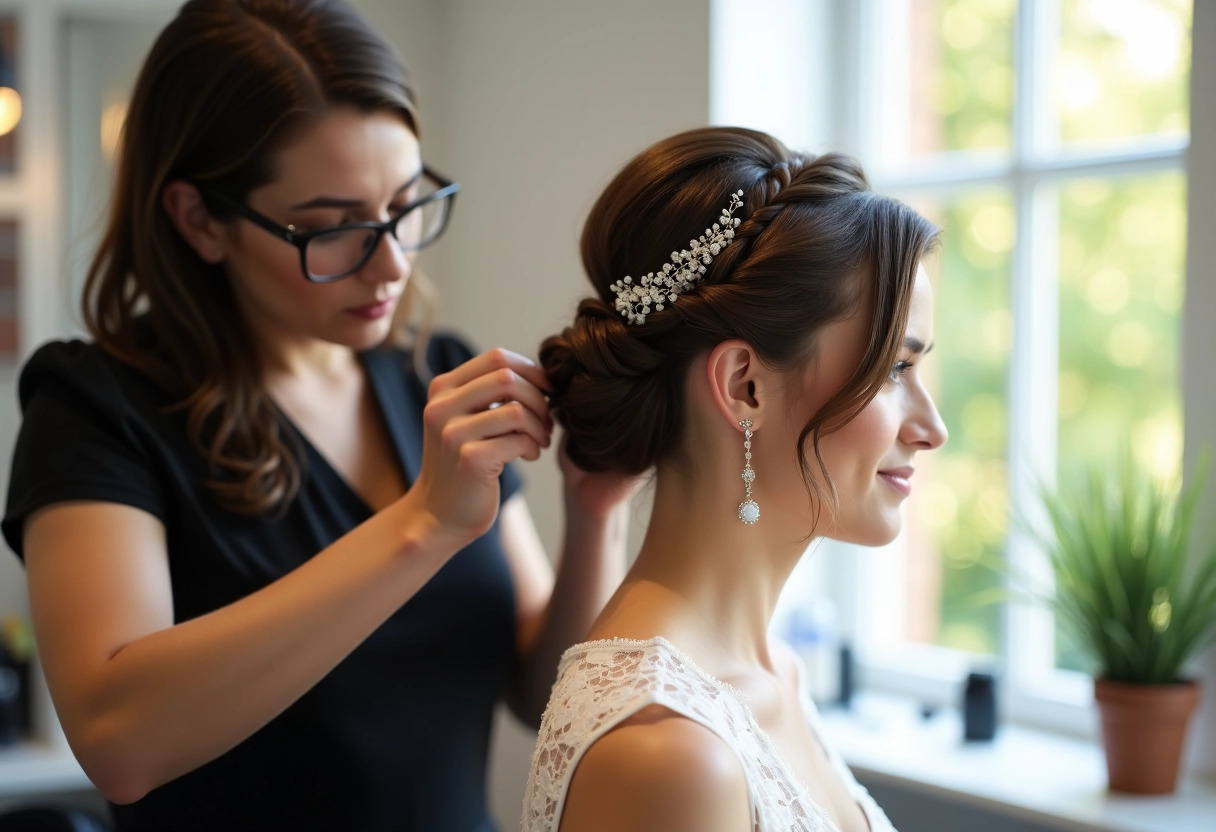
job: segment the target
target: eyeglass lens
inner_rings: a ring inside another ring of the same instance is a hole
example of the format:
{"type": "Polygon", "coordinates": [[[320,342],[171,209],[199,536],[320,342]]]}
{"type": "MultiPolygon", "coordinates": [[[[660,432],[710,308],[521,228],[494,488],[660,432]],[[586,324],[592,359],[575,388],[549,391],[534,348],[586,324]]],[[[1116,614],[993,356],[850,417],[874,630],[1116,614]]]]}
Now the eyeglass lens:
{"type": "MultiPolygon", "coordinates": [[[[337,230],[309,239],[305,251],[305,266],[311,279],[321,281],[346,275],[360,268],[370,255],[379,238],[378,230],[366,228],[351,228],[337,230]]],[[[418,249],[432,242],[443,229],[451,198],[441,198],[426,202],[402,216],[395,226],[394,237],[402,250],[409,251],[418,249]]]]}

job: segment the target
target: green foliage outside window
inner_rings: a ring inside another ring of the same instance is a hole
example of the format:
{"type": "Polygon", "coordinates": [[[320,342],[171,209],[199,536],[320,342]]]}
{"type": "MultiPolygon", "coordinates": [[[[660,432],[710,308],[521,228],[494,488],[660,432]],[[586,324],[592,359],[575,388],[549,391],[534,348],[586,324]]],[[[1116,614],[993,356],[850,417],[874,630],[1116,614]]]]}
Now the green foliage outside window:
{"type": "MultiPolygon", "coordinates": [[[[1185,236],[1185,187],[1180,171],[1124,178],[1062,182],[1058,190],[1060,311],[1058,470],[1068,472],[1097,453],[1131,442],[1140,464],[1164,478],[1178,474],[1181,457],[1181,418],[1178,385],[1178,346],[1185,236]]],[[[976,562],[1003,555],[1007,530],[1008,363],[1012,338],[1010,263],[1016,231],[1011,193],[991,190],[939,201],[909,200],[944,228],[937,289],[936,399],[952,438],[930,463],[931,479],[908,507],[940,553],[941,603],[934,642],[976,652],[997,653],[1001,646],[1000,608],[969,603],[999,579],[976,562]]],[[[1178,136],[1188,129],[1190,0],[1060,0],[1060,39],[1052,103],[1062,144],[1124,141],[1148,134],[1178,136]]],[[[950,151],[1009,152],[1012,142],[1014,0],[912,0],[912,155],[950,151]]],[[[1076,649],[1063,640],[1056,647],[1060,666],[1079,668],[1076,649]]]]}

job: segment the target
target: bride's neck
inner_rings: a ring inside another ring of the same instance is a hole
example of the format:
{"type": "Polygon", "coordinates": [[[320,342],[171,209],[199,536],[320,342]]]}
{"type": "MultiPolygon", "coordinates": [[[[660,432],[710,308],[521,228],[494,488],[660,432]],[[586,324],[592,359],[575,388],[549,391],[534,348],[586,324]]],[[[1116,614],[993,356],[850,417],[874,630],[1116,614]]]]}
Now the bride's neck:
{"type": "Polygon", "coordinates": [[[710,478],[690,478],[662,470],[656,478],[654,507],[643,546],[604,622],[615,632],[596,626],[597,634],[633,637],[667,636],[693,655],[713,655],[727,664],[771,665],[767,637],[768,626],[782,589],[805,548],[805,543],[791,542],[778,522],[744,525],[736,515],[740,494],[729,494],[710,478]]]}

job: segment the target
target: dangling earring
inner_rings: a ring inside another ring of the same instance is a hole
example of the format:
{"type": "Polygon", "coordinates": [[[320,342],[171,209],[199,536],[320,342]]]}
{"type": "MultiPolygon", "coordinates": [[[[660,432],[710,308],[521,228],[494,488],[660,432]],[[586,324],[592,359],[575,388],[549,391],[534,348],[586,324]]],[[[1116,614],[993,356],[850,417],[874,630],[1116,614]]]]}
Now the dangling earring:
{"type": "Polygon", "coordinates": [[[738,505],[738,517],[745,524],[752,525],[758,521],[760,512],[759,506],[752,498],[752,484],[755,479],[755,473],[751,465],[751,441],[753,434],[751,428],[754,423],[750,420],[742,420],[738,423],[744,430],[745,466],[742,473],[742,478],[745,485],[745,500],[738,505]]]}

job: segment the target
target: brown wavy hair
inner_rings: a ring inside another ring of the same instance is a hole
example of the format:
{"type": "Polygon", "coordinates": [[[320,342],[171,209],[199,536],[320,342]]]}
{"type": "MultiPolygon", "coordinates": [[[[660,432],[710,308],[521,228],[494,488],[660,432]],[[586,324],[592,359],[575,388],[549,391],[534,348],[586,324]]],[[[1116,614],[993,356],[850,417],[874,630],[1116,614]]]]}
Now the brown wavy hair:
{"type": "MultiPolygon", "coordinates": [[[[209,464],[208,488],[226,509],[250,515],[287,506],[300,488],[303,460],[288,423],[262,386],[251,336],[242,320],[223,266],[204,263],[174,228],[160,201],[166,184],[182,179],[244,201],[250,191],[274,180],[277,151],[336,106],[395,113],[418,135],[416,98],[400,58],[364,17],[341,0],[189,0],[157,39],[140,72],[129,107],[106,230],[88,272],[82,304],[85,324],[98,346],[155,379],[187,413],[188,439],[209,464]]],[[[409,281],[397,328],[410,317],[409,301],[426,300],[430,291],[416,272],[409,281]]],[[[209,202],[212,215],[226,219],[227,211],[209,202]]]]}
{"type": "Polygon", "coordinates": [[[817,333],[828,324],[848,316],[870,297],[872,324],[863,357],[849,379],[805,424],[795,446],[809,493],[818,493],[820,504],[835,506],[835,495],[819,450],[819,439],[853,420],[881,389],[901,349],[917,266],[936,241],[939,229],[901,202],[873,193],[858,161],[837,153],[815,156],[793,153],[770,135],[742,128],[703,128],[680,133],[643,151],[623,168],[592,207],[582,234],[580,255],[596,294],[580,302],[573,325],[543,341],[539,357],[555,388],[556,420],[568,430],[570,459],[585,470],[639,474],[680,451],[684,418],[684,380],[693,357],[728,339],[741,339],[753,347],[765,363],[782,371],[803,367],[814,355],[817,333]],[[650,273],[717,217],[733,192],[742,189],[744,203],[733,242],[712,262],[699,285],[662,311],[651,312],[641,326],[628,324],[615,307],[610,285],[624,276],[650,273]]]}

